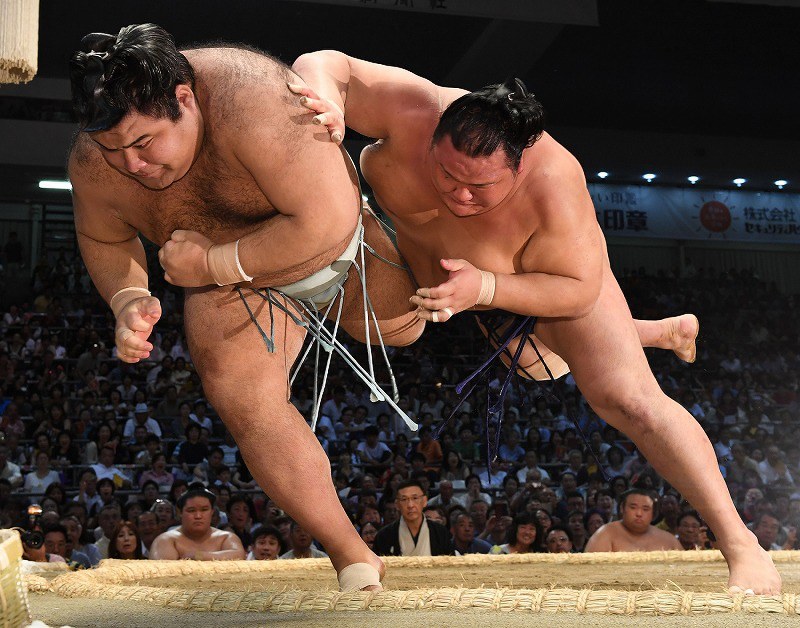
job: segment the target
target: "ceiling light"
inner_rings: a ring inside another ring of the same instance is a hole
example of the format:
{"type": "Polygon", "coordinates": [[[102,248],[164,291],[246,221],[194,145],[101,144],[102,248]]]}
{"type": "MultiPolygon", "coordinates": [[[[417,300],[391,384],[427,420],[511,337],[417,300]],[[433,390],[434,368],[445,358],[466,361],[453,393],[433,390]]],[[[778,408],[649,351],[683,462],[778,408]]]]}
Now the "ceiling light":
{"type": "Polygon", "coordinates": [[[746,181],[746,179],[742,178],[737,178],[733,180],[733,182],[737,187],[741,187],[746,181]]]}
{"type": "Polygon", "coordinates": [[[687,178],[689,182],[693,185],[695,185],[700,179],[700,177],[695,175],[692,175],[687,178]]]}
{"type": "Polygon", "coordinates": [[[651,181],[656,178],[656,175],[652,173],[647,173],[642,176],[643,180],[644,179],[649,183],[653,182],[651,181]]]}
{"type": "Polygon", "coordinates": [[[38,186],[41,189],[71,190],[72,190],[72,186],[69,181],[61,180],[40,180],[38,186]]]}
{"type": "Polygon", "coordinates": [[[788,184],[788,181],[781,179],[774,181],[774,185],[776,185],[779,189],[783,189],[784,186],[788,184]]]}
{"type": "Polygon", "coordinates": [[[600,179],[604,179],[608,177],[609,175],[609,173],[605,171],[601,171],[597,173],[597,175],[600,179]]]}

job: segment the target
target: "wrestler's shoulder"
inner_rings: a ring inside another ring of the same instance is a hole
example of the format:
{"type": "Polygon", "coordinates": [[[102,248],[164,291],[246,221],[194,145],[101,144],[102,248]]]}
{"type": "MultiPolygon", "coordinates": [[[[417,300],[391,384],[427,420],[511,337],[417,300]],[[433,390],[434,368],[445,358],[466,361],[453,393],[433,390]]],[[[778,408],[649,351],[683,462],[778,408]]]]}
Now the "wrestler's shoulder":
{"type": "Polygon", "coordinates": [[[291,70],[283,62],[264,51],[242,45],[228,45],[225,46],[192,48],[182,51],[192,65],[198,82],[206,84],[216,93],[229,98],[242,90],[261,90],[277,87],[275,79],[280,79],[280,91],[286,91],[285,83],[291,76],[291,70]]]}
{"type": "Polygon", "coordinates": [[[78,131],[74,136],[68,153],[67,170],[71,182],[75,185],[87,184],[97,191],[109,191],[112,187],[112,172],[108,165],[103,159],[97,146],[92,142],[87,133],[78,131]]]}

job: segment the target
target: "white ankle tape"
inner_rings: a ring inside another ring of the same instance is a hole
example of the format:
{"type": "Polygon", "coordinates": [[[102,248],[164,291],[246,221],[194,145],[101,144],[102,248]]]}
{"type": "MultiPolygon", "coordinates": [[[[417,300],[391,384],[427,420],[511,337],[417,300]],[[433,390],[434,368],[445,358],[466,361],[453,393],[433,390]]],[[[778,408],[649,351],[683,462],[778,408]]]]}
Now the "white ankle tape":
{"type": "Polygon", "coordinates": [[[246,274],[241,265],[238,252],[239,240],[234,242],[218,245],[213,245],[209,250],[207,254],[207,259],[210,272],[216,284],[220,286],[228,285],[245,281],[252,281],[253,277],[246,274]]]}
{"type": "Polygon", "coordinates": [[[494,297],[496,285],[496,279],[494,273],[480,270],[481,276],[481,287],[478,299],[475,305],[490,305],[492,302],[494,297]]]}
{"type": "Polygon", "coordinates": [[[114,314],[116,319],[127,304],[136,299],[145,296],[151,296],[151,293],[145,288],[132,286],[121,289],[112,296],[109,304],[114,314]]]}

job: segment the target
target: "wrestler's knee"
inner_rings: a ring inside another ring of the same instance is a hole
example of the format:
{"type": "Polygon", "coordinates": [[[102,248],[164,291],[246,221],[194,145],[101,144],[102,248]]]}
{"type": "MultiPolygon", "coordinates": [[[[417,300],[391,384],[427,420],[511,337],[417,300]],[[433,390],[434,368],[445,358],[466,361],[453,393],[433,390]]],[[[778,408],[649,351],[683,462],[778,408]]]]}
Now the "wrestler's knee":
{"type": "Polygon", "coordinates": [[[632,435],[631,432],[638,434],[652,433],[658,430],[658,422],[660,415],[657,408],[660,403],[660,398],[640,389],[631,389],[625,390],[610,387],[600,395],[589,393],[586,397],[593,409],[602,417],[632,435]]]}

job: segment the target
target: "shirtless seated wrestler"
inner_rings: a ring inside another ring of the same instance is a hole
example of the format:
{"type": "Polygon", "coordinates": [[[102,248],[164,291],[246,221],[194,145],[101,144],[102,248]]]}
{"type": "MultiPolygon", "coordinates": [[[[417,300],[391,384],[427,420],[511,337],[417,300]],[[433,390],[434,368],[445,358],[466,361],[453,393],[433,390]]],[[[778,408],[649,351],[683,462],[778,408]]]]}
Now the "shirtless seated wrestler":
{"type": "Polygon", "coordinates": [[[238,536],[232,532],[221,530],[211,526],[215,500],[215,495],[200,483],[193,483],[177,502],[181,524],[178,528],[164,532],[153,540],[149,553],[150,560],[181,560],[185,559],[209,561],[218,560],[245,560],[246,553],[238,536]]]}
{"type": "MultiPolygon", "coordinates": [[[[364,544],[342,508],[332,482],[329,460],[301,415],[289,404],[287,373],[302,346],[305,331],[249,289],[238,294],[235,285],[257,288],[284,286],[332,267],[357,234],[361,201],[341,151],[286,89],[287,81],[300,81],[288,68],[265,54],[233,47],[192,49],[180,53],[167,33],[153,24],[124,27],[117,36],[89,34],[71,60],[73,100],[82,129],[75,139],[68,165],[73,188],[75,219],[81,253],[95,285],[117,316],[116,342],[119,359],[132,364],[148,357],[153,347],[148,339],[161,313],[160,302],[149,294],[145,255],[139,234],[162,246],[159,256],[167,281],[187,288],[184,313],[189,349],[208,398],[236,440],[258,484],[325,547],[340,577],[340,587],[351,590],[377,585],[384,565],[364,544]],[[252,323],[242,298],[266,331],[272,329],[275,350],[268,352],[260,332],[252,323]]],[[[383,280],[370,284],[370,296],[387,343],[402,345],[415,341],[424,326],[407,301],[401,304],[391,291],[414,292],[406,273],[367,255],[366,275],[373,275],[380,264],[383,280]]],[[[357,339],[364,336],[364,319],[357,273],[351,273],[344,284],[346,297],[340,325],[357,339]]],[[[364,216],[364,240],[384,258],[399,263],[398,255],[376,222],[364,216]]]]}
{"type": "MultiPolygon", "coordinates": [[[[422,287],[412,299],[424,319],[446,321],[450,316],[482,304],[512,316],[537,317],[536,339],[556,355],[545,355],[545,362],[565,362],[584,396],[599,416],[629,435],[656,470],[686,497],[710,525],[728,562],[730,589],[777,594],[781,585],[777,570],[735,510],[707,435],[688,412],[662,392],[649,367],[641,345],[659,346],[657,328],[671,322],[634,322],[623,295],[611,271],[604,240],[579,162],[542,129],[542,107],[517,80],[473,92],[441,87],[401,69],[369,63],[331,50],[301,56],[292,67],[314,90],[292,88],[338,140],[344,135],[343,110],[349,127],[378,141],[361,152],[361,171],[396,228],[398,247],[422,287]]],[[[690,316],[675,321],[693,324],[686,337],[693,349],[697,320],[690,316]]],[[[521,364],[535,366],[534,357],[523,358],[521,364]]]]}
{"type": "Polygon", "coordinates": [[[641,489],[630,489],[621,495],[619,504],[621,519],[602,526],[591,536],[586,545],[585,552],[623,552],[673,550],[684,550],[674,535],[651,525],[655,515],[656,500],[653,492],[641,489]]]}

